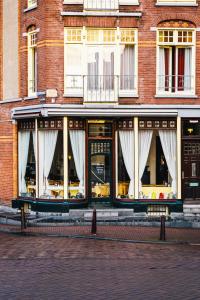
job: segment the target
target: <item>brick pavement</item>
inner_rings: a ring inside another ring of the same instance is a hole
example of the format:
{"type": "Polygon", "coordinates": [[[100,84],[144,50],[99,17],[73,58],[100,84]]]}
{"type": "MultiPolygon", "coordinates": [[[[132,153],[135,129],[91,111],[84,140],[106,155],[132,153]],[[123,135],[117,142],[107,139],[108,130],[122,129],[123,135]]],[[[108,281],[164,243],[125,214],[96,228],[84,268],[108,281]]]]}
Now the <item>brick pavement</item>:
{"type": "Polygon", "coordinates": [[[0,238],[1,242],[0,249],[0,299],[6,300],[9,299],[47,299],[88,300],[92,299],[101,300],[155,299],[195,299],[200,299],[200,288],[199,284],[200,266],[200,246],[178,245],[162,245],[138,244],[104,241],[51,237],[28,237],[9,235],[0,232],[0,238]]]}
{"type": "MultiPolygon", "coordinates": [[[[160,237],[160,227],[140,226],[122,226],[117,224],[115,225],[97,225],[97,237],[102,238],[125,240],[142,241],[158,241],[160,237]]],[[[48,225],[28,227],[24,232],[27,234],[36,234],[66,236],[78,236],[76,235],[85,236],[91,236],[91,225],[85,226],[87,225],[82,226],[76,225],[68,226],[58,225],[48,225]]],[[[166,227],[166,240],[173,242],[179,242],[200,243],[200,228],[176,228],[166,227]]],[[[0,227],[0,231],[6,230],[13,232],[21,232],[21,226],[2,225],[1,223],[0,227]]]]}

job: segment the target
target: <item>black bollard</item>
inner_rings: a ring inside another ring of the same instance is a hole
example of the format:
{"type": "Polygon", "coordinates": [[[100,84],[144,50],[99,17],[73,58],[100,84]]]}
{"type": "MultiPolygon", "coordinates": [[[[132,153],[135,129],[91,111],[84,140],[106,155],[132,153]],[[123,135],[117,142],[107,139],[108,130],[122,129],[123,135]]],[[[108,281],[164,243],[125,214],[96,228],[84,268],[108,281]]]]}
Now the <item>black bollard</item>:
{"type": "Polygon", "coordinates": [[[92,219],[92,223],[91,234],[96,235],[97,229],[97,227],[96,220],[97,222],[96,217],[96,210],[94,207],[92,219]]]}
{"type": "Polygon", "coordinates": [[[161,241],[165,241],[166,239],[165,229],[165,225],[166,217],[165,216],[161,216],[160,232],[160,239],[161,241]]]}
{"type": "Polygon", "coordinates": [[[24,206],[22,206],[21,209],[21,230],[22,232],[25,227],[25,223],[24,225],[25,222],[24,211],[24,206]]]}

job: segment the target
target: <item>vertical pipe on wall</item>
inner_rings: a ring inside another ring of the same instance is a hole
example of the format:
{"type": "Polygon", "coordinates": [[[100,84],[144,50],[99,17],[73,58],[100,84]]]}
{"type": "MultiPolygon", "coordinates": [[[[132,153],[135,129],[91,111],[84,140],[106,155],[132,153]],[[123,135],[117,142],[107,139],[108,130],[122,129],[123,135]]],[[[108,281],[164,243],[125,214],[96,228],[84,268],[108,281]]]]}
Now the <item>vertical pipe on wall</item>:
{"type": "Polygon", "coordinates": [[[39,120],[35,119],[35,146],[36,144],[35,149],[35,157],[36,173],[36,198],[39,198],[39,144],[38,140],[39,142],[38,135],[38,121],[39,120]]]}
{"type": "Polygon", "coordinates": [[[181,117],[178,116],[177,119],[177,198],[180,199],[181,199],[181,117]]]}
{"type": "Polygon", "coordinates": [[[63,135],[63,147],[64,155],[63,153],[64,165],[64,199],[67,199],[68,197],[68,118],[66,117],[64,117],[63,135]]]}
{"type": "Polygon", "coordinates": [[[135,117],[134,120],[134,146],[135,152],[134,150],[135,156],[134,162],[135,174],[135,199],[138,199],[139,197],[139,139],[138,122],[138,117],[135,117]]]}

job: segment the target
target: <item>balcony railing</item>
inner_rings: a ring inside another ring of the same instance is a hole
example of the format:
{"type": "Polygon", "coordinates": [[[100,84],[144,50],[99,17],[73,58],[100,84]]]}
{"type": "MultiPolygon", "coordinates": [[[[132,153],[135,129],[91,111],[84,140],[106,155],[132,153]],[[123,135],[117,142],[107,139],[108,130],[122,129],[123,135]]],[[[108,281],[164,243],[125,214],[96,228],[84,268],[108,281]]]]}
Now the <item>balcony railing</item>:
{"type": "Polygon", "coordinates": [[[119,9],[119,0],[84,0],[84,9],[87,10],[96,10],[94,11],[101,10],[115,10],[119,9]]]}
{"type": "Polygon", "coordinates": [[[187,75],[161,75],[163,76],[158,76],[158,92],[161,93],[191,93],[194,91],[193,84],[193,76],[187,75]]]}
{"type": "Polygon", "coordinates": [[[135,96],[136,92],[136,76],[124,75],[126,76],[108,75],[83,75],[85,76],[77,75],[65,75],[65,94],[70,97],[83,97],[85,102],[117,102],[120,96],[124,97],[128,97],[135,96]]]}

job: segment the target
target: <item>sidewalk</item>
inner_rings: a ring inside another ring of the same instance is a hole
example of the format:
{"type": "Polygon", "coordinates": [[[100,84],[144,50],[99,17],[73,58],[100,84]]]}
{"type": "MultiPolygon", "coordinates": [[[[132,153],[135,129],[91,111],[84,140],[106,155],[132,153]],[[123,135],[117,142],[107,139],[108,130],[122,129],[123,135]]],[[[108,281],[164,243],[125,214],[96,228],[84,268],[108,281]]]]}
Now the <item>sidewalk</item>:
{"type": "MultiPolygon", "coordinates": [[[[160,227],[129,226],[113,225],[97,225],[97,234],[92,236],[91,231],[91,225],[71,225],[63,226],[59,225],[51,226],[39,226],[29,227],[23,230],[22,233],[28,235],[58,236],[75,237],[80,237],[102,239],[109,239],[125,241],[135,241],[158,242],[160,238],[160,227]]],[[[170,228],[166,228],[166,242],[189,243],[200,244],[200,229],[170,228]]],[[[17,233],[21,233],[21,227],[13,225],[0,225],[0,231],[4,232],[17,233]]]]}

